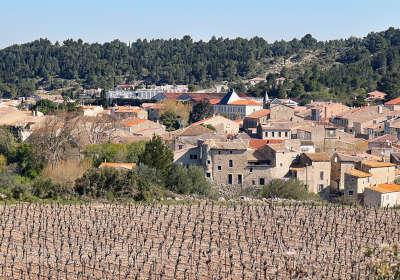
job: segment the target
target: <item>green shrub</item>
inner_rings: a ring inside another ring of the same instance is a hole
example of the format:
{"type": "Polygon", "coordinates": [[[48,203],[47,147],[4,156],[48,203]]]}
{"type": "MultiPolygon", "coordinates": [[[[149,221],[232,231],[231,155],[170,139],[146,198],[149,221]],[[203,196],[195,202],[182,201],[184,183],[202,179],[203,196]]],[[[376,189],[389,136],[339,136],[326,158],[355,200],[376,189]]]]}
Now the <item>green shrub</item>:
{"type": "Polygon", "coordinates": [[[266,198],[281,198],[286,199],[305,200],[313,198],[317,196],[308,192],[306,186],[302,183],[296,180],[288,180],[274,179],[266,185],[262,187],[260,193],[261,197],[266,198]]]}
{"type": "Polygon", "coordinates": [[[70,194],[66,187],[60,184],[58,184],[54,183],[51,179],[43,179],[41,178],[37,180],[32,184],[32,189],[31,191],[33,196],[43,199],[54,199],[62,197],[65,197],[70,194]]]}
{"type": "Polygon", "coordinates": [[[30,144],[23,143],[18,146],[16,151],[15,160],[18,166],[18,170],[21,175],[31,178],[36,178],[44,167],[45,166],[45,162],[43,158],[37,148],[30,144]]]}
{"type": "Polygon", "coordinates": [[[131,172],[127,171],[108,168],[103,168],[99,169],[91,169],[86,172],[83,176],[75,181],[75,185],[74,190],[78,195],[102,198],[106,197],[107,193],[111,192],[117,197],[135,197],[138,191],[136,184],[132,177],[131,172]]]}
{"type": "Polygon", "coordinates": [[[103,162],[130,162],[134,163],[138,161],[139,157],[144,151],[145,144],[144,140],[128,144],[118,144],[110,143],[89,145],[84,152],[85,156],[91,159],[93,166],[97,167],[103,162]]]}
{"type": "Polygon", "coordinates": [[[11,131],[8,127],[1,127],[0,130],[0,154],[2,154],[7,158],[7,162],[11,162],[14,159],[16,151],[18,144],[17,140],[11,131]]]}
{"type": "Polygon", "coordinates": [[[154,135],[150,141],[145,144],[145,148],[143,152],[139,157],[139,162],[144,165],[157,169],[163,176],[166,176],[173,162],[173,153],[169,146],[162,140],[160,136],[154,135]]]}
{"type": "Polygon", "coordinates": [[[181,165],[173,165],[169,172],[166,182],[166,185],[168,189],[174,192],[182,194],[190,194],[209,195],[211,187],[209,183],[206,179],[204,175],[204,171],[199,167],[195,166],[191,166],[187,168],[181,165]]]}

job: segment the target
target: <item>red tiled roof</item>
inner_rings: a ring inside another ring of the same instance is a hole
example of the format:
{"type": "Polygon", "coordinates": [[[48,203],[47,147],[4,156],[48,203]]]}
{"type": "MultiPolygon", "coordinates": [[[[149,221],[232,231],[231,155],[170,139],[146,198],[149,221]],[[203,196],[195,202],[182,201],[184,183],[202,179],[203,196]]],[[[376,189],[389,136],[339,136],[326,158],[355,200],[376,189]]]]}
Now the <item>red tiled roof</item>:
{"type": "Polygon", "coordinates": [[[251,114],[245,117],[252,118],[258,118],[266,116],[270,114],[270,110],[268,109],[263,109],[256,111],[251,114]]]}
{"type": "Polygon", "coordinates": [[[249,106],[253,105],[253,106],[257,105],[261,105],[261,103],[257,101],[253,100],[249,100],[241,99],[242,100],[237,100],[229,103],[228,105],[242,105],[249,106]]]}
{"type": "Polygon", "coordinates": [[[249,147],[254,149],[258,149],[266,145],[271,144],[276,144],[283,143],[284,140],[278,139],[250,139],[249,143],[249,147]]]}
{"type": "Polygon", "coordinates": [[[209,103],[212,105],[215,105],[219,103],[220,101],[220,99],[212,98],[214,99],[209,99],[209,103]]]}
{"type": "Polygon", "coordinates": [[[147,120],[135,118],[131,119],[126,119],[122,121],[121,122],[122,125],[126,127],[130,127],[135,126],[142,123],[146,122],[147,120]]]}
{"type": "Polygon", "coordinates": [[[400,192],[400,185],[394,184],[380,184],[373,187],[370,187],[368,188],[377,192],[384,193],[396,192],[400,192]]]}
{"type": "Polygon", "coordinates": [[[395,98],[385,103],[385,105],[399,105],[400,103],[400,97],[396,97],[398,98],[395,98]]]}

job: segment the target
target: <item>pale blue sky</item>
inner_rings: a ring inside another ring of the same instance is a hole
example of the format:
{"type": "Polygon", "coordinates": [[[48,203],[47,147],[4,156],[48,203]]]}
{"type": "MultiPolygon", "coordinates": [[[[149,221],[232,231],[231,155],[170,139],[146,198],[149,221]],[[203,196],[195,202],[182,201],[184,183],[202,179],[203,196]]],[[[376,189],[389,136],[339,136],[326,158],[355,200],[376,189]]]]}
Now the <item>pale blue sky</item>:
{"type": "Polygon", "coordinates": [[[102,42],[117,39],[127,42],[142,38],[179,38],[187,34],[196,39],[208,40],[212,35],[227,37],[247,37],[260,36],[269,41],[285,39],[299,38],[308,33],[321,40],[340,38],[352,36],[364,36],[371,31],[381,31],[391,26],[400,27],[400,0],[237,0],[88,0],[2,0],[0,22],[0,48],[16,43],[28,42],[38,38],[47,38],[53,41],[71,38],[92,42],[102,42]]]}

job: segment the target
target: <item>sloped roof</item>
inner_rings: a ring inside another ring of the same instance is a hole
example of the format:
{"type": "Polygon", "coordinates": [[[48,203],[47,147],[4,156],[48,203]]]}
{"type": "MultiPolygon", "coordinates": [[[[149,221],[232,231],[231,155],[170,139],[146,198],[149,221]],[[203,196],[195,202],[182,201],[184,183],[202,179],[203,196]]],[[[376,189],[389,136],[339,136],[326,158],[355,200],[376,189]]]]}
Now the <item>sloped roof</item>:
{"type": "Polygon", "coordinates": [[[269,161],[270,154],[267,152],[266,147],[261,147],[263,148],[255,149],[248,149],[247,152],[247,160],[250,161],[269,161]]]}
{"type": "Polygon", "coordinates": [[[239,100],[240,100],[240,98],[236,93],[234,90],[231,90],[220,100],[219,104],[222,105],[226,105],[234,101],[239,100]]]}
{"type": "Polygon", "coordinates": [[[208,133],[210,133],[214,132],[210,129],[202,125],[198,124],[199,125],[192,125],[183,130],[182,134],[181,132],[180,135],[181,136],[197,136],[208,133]]]}
{"type": "Polygon", "coordinates": [[[249,141],[249,147],[255,149],[261,148],[262,147],[268,144],[274,144],[283,143],[284,140],[278,139],[259,139],[251,138],[249,141]]]}
{"type": "Polygon", "coordinates": [[[275,151],[276,152],[285,152],[289,151],[284,144],[285,143],[274,143],[272,144],[273,143],[267,145],[267,147],[268,147],[275,151]]]}
{"type": "Polygon", "coordinates": [[[388,141],[391,142],[396,142],[398,141],[397,137],[390,134],[386,134],[372,139],[367,142],[372,143],[383,143],[388,141]]]}
{"type": "Polygon", "coordinates": [[[360,163],[363,163],[361,164],[370,168],[374,168],[391,167],[396,165],[388,162],[381,162],[368,160],[364,160],[360,163]]]}
{"type": "Polygon", "coordinates": [[[371,187],[367,187],[370,189],[377,192],[382,193],[400,192],[400,185],[394,184],[381,184],[371,187]]]}
{"type": "Polygon", "coordinates": [[[269,115],[271,111],[268,109],[263,109],[256,111],[245,117],[248,118],[259,118],[269,115]]]}
{"type": "Polygon", "coordinates": [[[399,105],[400,103],[400,97],[396,97],[398,98],[395,98],[385,103],[385,105],[399,105]]]}
{"type": "Polygon", "coordinates": [[[354,155],[347,154],[343,153],[337,153],[336,156],[338,157],[339,161],[344,162],[359,162],[363,159],[361,157],[354,155]]]}
{"type": "Polygon", "coordinates": [[[136,118],[127,118],[129,119],[125,119],[121,121],[121,125],[125,127],[130,127],[135,126],[137,125],[145,122],[148,121],[148,120],[136,118]]]}
{"type": "Polygon", "coordinates": [[[314,162],[325,162],[330,161],[330,158],[328,154],[326,153],[320,152],[322,153],[304,153],[305,156],[309,159],[314,162]]]}
{"type": "Polygon", "coordinates": [[[247,150],[247,146],[243,141],[233,140],[229,140],[227,141],[210,141],[209,144],[211,149],[230,150],[247,150]]]}
{"type": "Polygon", "coordinates": [[[242,100],[237,100],[227,103],[230,105],[239,105],[250,106],[254,106],[261,105],[261,102],[255,101],[257,100],[245,99],[240,99],[242,100]]]}
{"type": "Polygon", "coordinates": [[[372,175],[369,173],[365,172],[355,169],[350,169],[345,172],[345,173],[350,175],[354,177],[361,178],[371,177],[372,175]]]}

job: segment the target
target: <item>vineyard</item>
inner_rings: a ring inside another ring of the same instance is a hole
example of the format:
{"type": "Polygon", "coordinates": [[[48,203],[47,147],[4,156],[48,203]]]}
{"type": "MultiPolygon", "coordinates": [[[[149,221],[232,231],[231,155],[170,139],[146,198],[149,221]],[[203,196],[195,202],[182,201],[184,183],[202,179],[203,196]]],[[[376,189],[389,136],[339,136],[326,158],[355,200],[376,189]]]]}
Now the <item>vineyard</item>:
{"type": "Polygon", "coordinates": [[[330,206],[264,204],[260,205],[238,204],[227,205],[208,202],[200,202],[188,205],[140,204],[118,205],[114,204],[70,205],[21,204],[0,206],[0,279],[7,279],[366,279],[369,275],[367,250],[379,248],[384,244],[392,245],[400,243],[400,211],[393,209],[370,209],[330,206]]]}

